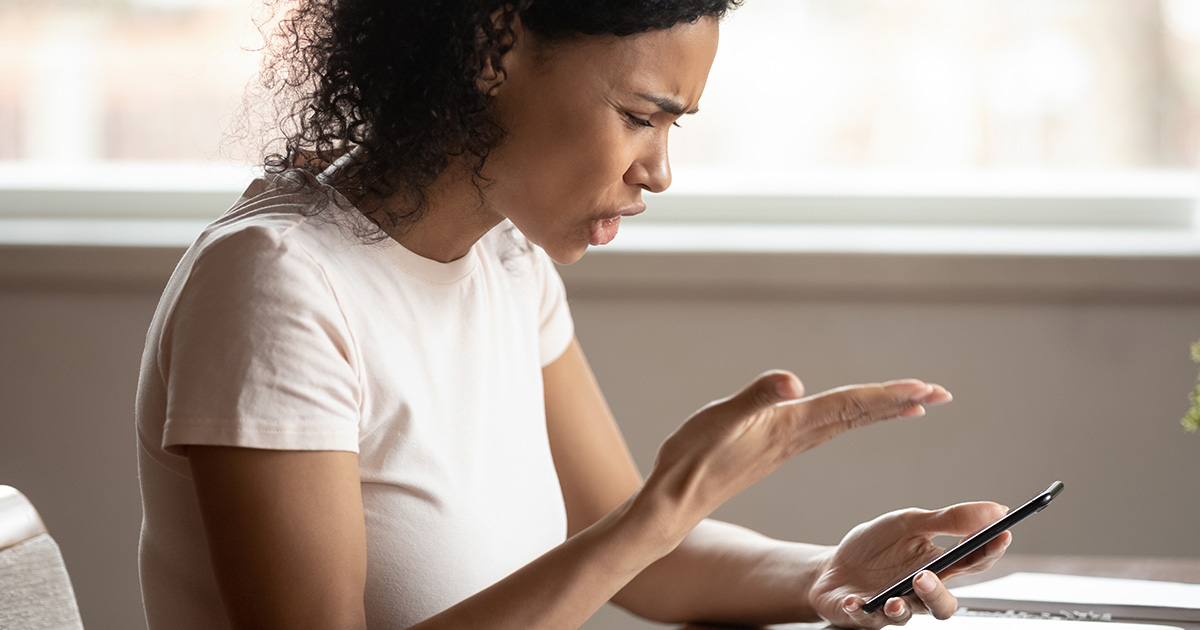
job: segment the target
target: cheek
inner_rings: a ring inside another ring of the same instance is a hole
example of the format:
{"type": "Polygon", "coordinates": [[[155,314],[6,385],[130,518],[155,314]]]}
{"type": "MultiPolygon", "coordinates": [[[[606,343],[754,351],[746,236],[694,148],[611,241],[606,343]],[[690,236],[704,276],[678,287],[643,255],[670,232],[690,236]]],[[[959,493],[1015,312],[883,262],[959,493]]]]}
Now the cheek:
{"type": "Polygon", "coordinates": [[[563,164],[570,164],[575,170],[575,176],[580,183],[591,188],[622,187],[625,174],[632,164],[640,146],[638,142],[641,135],[628,129],[627,125],[618,122],[614,124],[598,125],[592,128],[592,133],[580,138],[578,143],[571,151],[569,155],[563,155],[563,164]]]}
{"type": "Polygon", "coordinates": [[[613,129],[607,126],[596,125],[588,129],[578,127],[555,136],[547,136],[539,146],[532,148],[537,156],[534,172],[528,174],[535,177],[536,187],[543,190],[552,189],[562,195],[593,196],[623,185],[624,176],[632,161],[633,147],[628,141],[631,134],[626,129],[613,129]]]}
{"type": "Polygon", "coordinates": [[[618,204],[628,202],[629,195],[623,190],[625,175],[637,150],[637,141],[642,135],[630,129],[617,112],[606,105],[593,107],[577,102],[544,101],[536,106],[532,103],[517,103],[516,116],[508,120],[509,136],[493,153],[495,167],[492,173],[503,193],[493,199],[501,202],[505,214],[514,213],[534,220],[536,224],[556,230],[578,223],[581,215],[590,215],[601,209],[610,210],[618,204]]]}

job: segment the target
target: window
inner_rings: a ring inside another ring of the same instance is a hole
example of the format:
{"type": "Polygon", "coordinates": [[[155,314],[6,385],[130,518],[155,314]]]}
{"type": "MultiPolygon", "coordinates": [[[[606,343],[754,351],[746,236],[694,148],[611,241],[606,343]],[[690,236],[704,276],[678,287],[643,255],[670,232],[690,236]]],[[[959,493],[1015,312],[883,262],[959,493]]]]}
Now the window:
{"type": "MultiPolygon", "coordinates": [[[[810,221],[1063,223],[1094,222],[1104,225],[1185,225],[1192,221],[1200,146],[1200,3],[1188,0],[752,0],[730,17],[702,104],[703,113],[673,138],[678,192],[694,193],[712,216],[711,197],[757,191],[756,215],[778,221],[784,197],[794,201],[786,208],[810,221]]],[[[668,208],[673,217],[695,215],[690,201],[668,208]]]]}
{"type": "Polygon", "coordinates": [[[97,163],[206,161],[218,157],[222,132],[240,98],[241,86],[256,68],[256,57],[242,48],[256,46],[255,34],[242,2],[227,0],[53,0],[28,2],[8,0],[0,3],[0,58],[7,70],[0,81],[0,159],[28,163],[92,165],[97,163]]]}
{"type": "Polygon", "coordinates": [[[1034,169],[1068,170],[1193,169],[1200,154],[1200,2],[1182,0],[752,0],[730,17],[712,76],[700,133],[688,141],[688,159],[710,164],[773,163],[792,169],[850,168],[919,170],[1034,169]]]}
{"type": "MultiPolygon", "coordinates": [[[[879,222],[1000,222],[1173,226],[1191,224],[1200,152],[1200,2],[1189,0],[748,0],[723,26],[721,47],[699,114],[671,133],[675,191],[652,202],[660,220],[879,222]]],[[[0,176],[0,191],[90,187],[96,182],[121,189],[174,186],[182,190],[232,186],[243,173],[220,168],[221,141],[257,63],[258,35],[242,0],[0,0],[0,176]]]]}

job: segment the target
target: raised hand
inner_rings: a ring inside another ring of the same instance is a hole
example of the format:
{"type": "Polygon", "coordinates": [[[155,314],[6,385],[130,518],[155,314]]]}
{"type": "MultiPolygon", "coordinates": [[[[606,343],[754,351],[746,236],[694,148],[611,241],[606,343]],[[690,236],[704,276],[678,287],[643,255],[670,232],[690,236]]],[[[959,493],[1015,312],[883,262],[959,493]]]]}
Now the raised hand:
{"type": "Polygon", "coordinates": [[[794,456],[819,445],[851,429],[898,417],[923,416],[925,406],[946,403],[952,398],[944,388],[917,380],[901,380],[878,384],[846,386],[804,398],[804,387],[796,376],[786,372],[768,372],[735,395],[708,405],[689,418],[660,448],[655,465],[646,482],[646,491],[664,494],[666,503],[675,507],[667,525],[688,529],[725,501],[767,475],[794,456]]]}

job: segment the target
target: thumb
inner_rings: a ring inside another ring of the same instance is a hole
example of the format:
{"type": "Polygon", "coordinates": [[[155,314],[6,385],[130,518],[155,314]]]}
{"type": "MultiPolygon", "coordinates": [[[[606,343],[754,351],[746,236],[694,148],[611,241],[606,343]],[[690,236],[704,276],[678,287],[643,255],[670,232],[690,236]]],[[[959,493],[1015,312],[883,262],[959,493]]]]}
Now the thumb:
{"type": "Polygon", "coordinates": [[[927,532],[940,535],[967,536],[983,529],[1002,517],[1008,509],[994,502],[977,502],[963,503],[926,513],[923,526],[927,532]]]}
{"type": "Polygon", "coordinates": [[[805,389],[799,378],[790,372],[779,370],[774,370],[762,374],[742,390],[728,399],[727,403],[735,407],[740,411],[747,414],[751,414],[774,405],[799,399],[804,396],[805,389]]]}

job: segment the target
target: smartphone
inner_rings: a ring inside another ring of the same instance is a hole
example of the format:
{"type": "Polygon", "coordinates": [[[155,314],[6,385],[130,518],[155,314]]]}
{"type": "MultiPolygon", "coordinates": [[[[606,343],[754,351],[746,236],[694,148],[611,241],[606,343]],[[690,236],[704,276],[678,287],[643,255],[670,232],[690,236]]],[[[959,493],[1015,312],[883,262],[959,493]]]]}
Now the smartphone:
{"type": "Polygon", "coordinates": [[[1001,533],[1028,517],[1044,509],[1064,488],[1062,481],[1056,481],[1043,491],[1024,504],[982,530],[964,539],[940,556],[864,603],[863,611],[870,614],[883,607],[889,599],[910,594],[913,590],[913,582],[917,575],[924,571],[928,570],[938,574],[981,547],[1001,533]]]}

